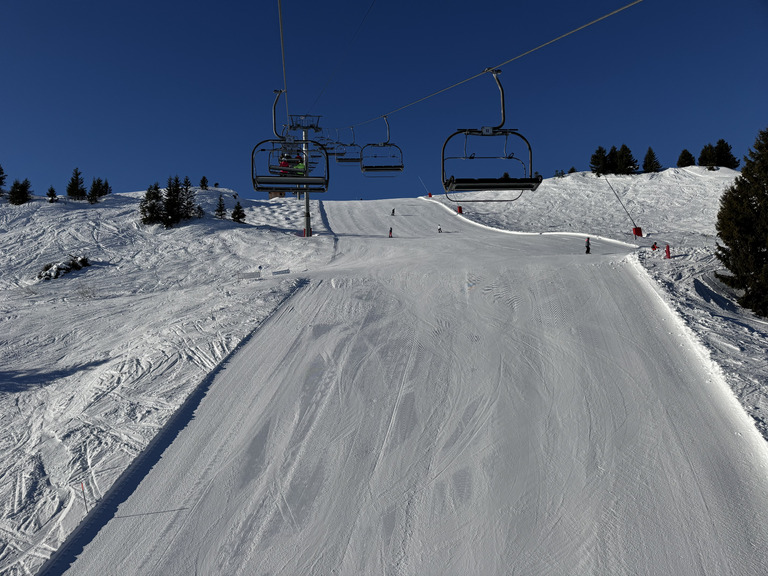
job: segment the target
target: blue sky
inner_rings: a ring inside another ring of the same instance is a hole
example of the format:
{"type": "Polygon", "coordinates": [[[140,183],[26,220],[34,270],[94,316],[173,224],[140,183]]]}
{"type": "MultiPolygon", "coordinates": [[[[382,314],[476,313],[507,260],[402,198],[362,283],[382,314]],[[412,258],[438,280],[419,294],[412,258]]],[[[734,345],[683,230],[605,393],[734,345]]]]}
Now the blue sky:
{"type": "MultiPolygon", "coordinates": [[[[263,198],[251,189],[250,156],[254,144],[272,135],[273,91],[283,86],[277,0],[198,2],[159,1],[0,1],[0,163],[11,181],[28,177],[36,194],[43,195],[51,185],[62,195],[74,167],[80,168],[88,185],[94,177],[107,178],[115,192],[142,190],[175,174],[199,182],[201,175],[252,198],[263,198]]],[[[734,0],[726,4],[712,0],[646,1],[503,67],[500,78],[506,91],[507,127],[520,129],[534,147],[534,169],[549,178],[557,170],[586,169],[596,147],[627,144],[640,163],[650,145],[664,166],[674,166],[683,147],[697,156],[704,145],[724,138],[741,159],[768,122],[768,0],[734,0]]],[[[367,122],[512,58],[627,4],[629,0],[592,0],[588,2],[484,0],[407,1],[403,0],[282,0],[289,112],[318,114],[329,135],[349,139],[354,124],[358,143],[383,141],[386,128],[382,120],[367,122]]],[[[350,165],[331,165],[329,199],[401,197],[425,193],[421,181],[433,193],[440,191],[440,153],[444,140],[457,129],[498,124],[499,94],[491,75],[486,75],[389,116],[391,140],[403,149],[406,169],[397,178],[371,179],[350,165]]],[[[285,123],[285,105],[280,103],[278,122],[285,123]]]]}

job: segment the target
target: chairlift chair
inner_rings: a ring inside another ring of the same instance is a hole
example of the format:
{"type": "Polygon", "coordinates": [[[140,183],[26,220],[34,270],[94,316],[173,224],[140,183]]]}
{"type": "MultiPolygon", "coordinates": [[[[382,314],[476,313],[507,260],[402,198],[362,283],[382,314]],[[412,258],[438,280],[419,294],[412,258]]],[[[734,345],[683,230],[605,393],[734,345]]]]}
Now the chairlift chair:
{"type": "Polygon", "coordinates": [[[348,144],[341,144],[344,148],[344,153],[336,156],[335,159],[337,163],[347,164],[360,163],[362,154],[362,147],[355,142],[354,126],[349,128],[352,130],[352,142],[348,144]]]}
{"type": "Polygon", "coordinates": [[[530,143],[517,129],[503,128],[505,117],[504,92],[498,77],[500,70],[486,69],[493,74],[501,95],[502,122],[496,127],[483,127],[479,129],[459,129],[448,137],[443,145],[441,159],[441,179],[446,197],[452,202],[500,202],[517,200],[525,190],[535,191],[543,180],[541,175],[534,175],[532,169],[532,151],[530,143]],[[452,198],[451,193],[476,191],[511,192],[517,194],[513,196],[506,194],[489,198],[452,198]],[[476,168],[481,168],[480,177],[474,172],[465,171],[463,176],[449,175],[445,169],[448,163],[453,169],[460,163],[456,161],[469,161],[476,168]],[[510,135],[522,141],[527,149],[527,163],[509,150],[510,135]],[[463,151],[459,153],[450,152],[455,148],[448,147],[451,140],[460,135],[464,136],[463,151]],[[485,176],[490,170],[501,175],[492,177],[485,176]],[[518,174],[522,171],[521,176],[511,177],[510,173],[518,174]]]}
{"type": "Polygon", "coordinates": [[[383,116],[387,129],[387,138],[385,142],[367,144],[361,148],[360,163],[362,173],[367,176],[393,176],[397,173],[402,172],[404,168],[402,151],[400,147],[390,142],[390,133],[388,121],[386,116],[383,116]]]}
{"type": "MultiPolygon", "coordinates": [[[[252,150],[251,164],[252,182],[255,191],[278,193],[326,192],[328,188],[329,171],[328,154],[324,146],[315,140],[305,139],[298,139],[277,131],[276,112],[277,103],[284,90],[275,90],[276,96],[272,110],[274,138],[261,141],[252,150]]],[[[315,131],[319,129],[319,117],[306,115],[298,116],[291,115],[291,127],[306,132],[311,129],[315,131]]]]}
{"type": "Polygon", "coordinates": [[[309,140],[267,139],[258,143],[252,151],[252,179],[254,190],[264,192],[325,192],[328,188],[329,165],[327,152],[320,142],[309,140]]]}

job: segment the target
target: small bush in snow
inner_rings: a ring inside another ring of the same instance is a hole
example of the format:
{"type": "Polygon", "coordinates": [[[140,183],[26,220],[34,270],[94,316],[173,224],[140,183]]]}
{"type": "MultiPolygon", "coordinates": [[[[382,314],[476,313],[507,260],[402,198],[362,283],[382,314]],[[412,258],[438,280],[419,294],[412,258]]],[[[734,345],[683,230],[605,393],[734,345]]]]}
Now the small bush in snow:
{"type": "Polygon", "coordinates": [[[57,278],[64,274],[74,270],[79,270],[90,265],[87,257],[81,256],[70,256],[69,260],[56,263],[50,263],[45,265],[43,269],[38,273],[37,278],[43,280],[48,280],[57,278]]]}

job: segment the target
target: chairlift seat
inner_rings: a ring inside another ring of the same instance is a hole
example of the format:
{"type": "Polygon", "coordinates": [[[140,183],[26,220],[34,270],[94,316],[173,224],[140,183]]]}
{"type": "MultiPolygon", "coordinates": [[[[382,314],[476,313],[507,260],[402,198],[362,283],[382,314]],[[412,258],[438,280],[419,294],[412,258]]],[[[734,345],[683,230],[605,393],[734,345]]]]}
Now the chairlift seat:
{"type": "Polygon", "coordinates": [[[260,188],[264,186],[288,186],[297,185],[320,186],[326,187],[327,183],[327,178],[316,176],[306,176],[284,175],[282,176],[257,176],[254,180],[255,184],[260,188]]]}
{"type": "Polygon", "coordinates": [[[444,187],[447,191],[452,192],[485,191],[485,190],[498,191],[506,191],[527,190],[534,191],[538,188],[544,178],[540,175],[533,178],[501,178],[497,179],[485,178],[461,178],[459,179],[451,178],[444,183],[444,187]]]}
{"type": "Polygon", "coordinates": [[[402,172],[404,168],[403,164],[395,165],[373,165],[370,164],[366,165],[362,165],[362,172],[402,172]]]}

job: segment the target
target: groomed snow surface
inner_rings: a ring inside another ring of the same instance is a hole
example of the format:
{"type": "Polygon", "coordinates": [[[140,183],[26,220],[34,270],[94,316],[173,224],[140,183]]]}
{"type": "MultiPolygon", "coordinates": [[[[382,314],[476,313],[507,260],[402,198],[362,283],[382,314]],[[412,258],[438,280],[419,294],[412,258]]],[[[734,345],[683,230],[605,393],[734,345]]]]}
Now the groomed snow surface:
{"type": "Polygon", "coordinates": [[[463,216],[445,196],[422,197],[421,183],[402,183],[402,199],[336,202],[312,198],[314,237],[302,238],[304,203],[295,199],[242,202],[247,223],[240,225],[210,217],[221,192],[230,211],[237,200],[233,190],[197,191],[208,216],[169,230],[139,224],[139,193],[112,194],[97,205],[36,199],[22,207],[0,203],[0,496],[0,574],[96,575],[285,574],[743,575],[768,573],[768,451],[765,440],[767,324],[735,305],[735,296],[714,278],[715,219],[721,194],[738,173],[692,168],[608,179],[645,237],[633,239],[631,220],[604,179],[584,172],[550,180],[511,204],[463,202],[463,216]],[[92,265],[45,282],[36,277],[46,264],[84,255],[92,265]],[[584,254],[585,237],[591,237],[592,254],[584,254]]]}

